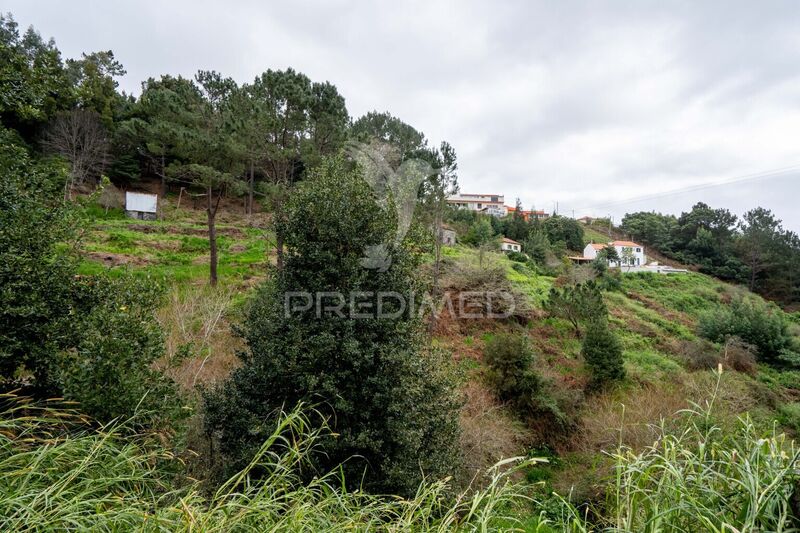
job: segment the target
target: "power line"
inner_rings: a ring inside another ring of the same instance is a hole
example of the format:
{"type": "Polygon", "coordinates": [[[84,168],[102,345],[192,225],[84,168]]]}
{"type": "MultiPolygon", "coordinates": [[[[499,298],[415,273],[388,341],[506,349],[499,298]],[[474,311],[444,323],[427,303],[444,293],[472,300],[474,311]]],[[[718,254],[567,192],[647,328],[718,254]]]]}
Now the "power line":
{"type": "Polygon", "coordinates": [[[780,176],[794,172],[800,172],[800,164],[791,166],[757,173],[734,177],[714,182],[689,186],[658,193],[652,193],[616,201],[579,208],[578,211],[588,211],[604,209],[610,207],[628,204],[637,202],[662,198],[666,196],[670,196],[738,183],[763,179],[768,179],[780,176]]]}

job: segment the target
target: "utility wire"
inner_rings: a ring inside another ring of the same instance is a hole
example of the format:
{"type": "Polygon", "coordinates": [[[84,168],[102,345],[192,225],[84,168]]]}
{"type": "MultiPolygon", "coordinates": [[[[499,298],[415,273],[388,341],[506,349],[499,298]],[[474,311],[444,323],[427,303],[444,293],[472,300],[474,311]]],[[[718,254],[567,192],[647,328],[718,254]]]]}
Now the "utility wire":
{"type": "Polygon", "coordinates": [[[579,208],[577,211],[588,211],[605,209],[605,208],[643,201],[663,198],[666,196],[671,196],[722,186],[751,181],[774,178],[795,172],[800,172],[800,165],[795,165],[787,167],[780,168],[762,172],[734,177],[718,181],[689,186],[662,192],[638,196],[616,201],[579,208]]]}

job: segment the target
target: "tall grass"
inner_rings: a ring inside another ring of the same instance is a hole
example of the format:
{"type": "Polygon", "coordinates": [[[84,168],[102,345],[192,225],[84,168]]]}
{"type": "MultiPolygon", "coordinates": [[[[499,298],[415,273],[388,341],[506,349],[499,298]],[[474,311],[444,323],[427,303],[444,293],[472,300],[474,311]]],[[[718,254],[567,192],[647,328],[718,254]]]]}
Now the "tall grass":
{"type": "Polygon", "coordinates": [[[526,498],[518,486],[510,481],[516,460],[509,460],[492,468],[487,487],[453,498],[447,480],[422,484],[414,498],[384,497],[345,491],[343,481],[335,471],[303,484],[296,475],[326,430],[311,428],[300,410],[281,415],[279,425],[248,466],[208,496],[197,481],[176,477],[177,458],[162,446],[154,435],[129,435],[123,422],[92,430],[77,413],[61,408],[38,406],[6,394],[0,401],[11,406],[3,410],[0,429],[0,531],[98,530],[103,531],[443,531],[486,531],[515,522],[514,508],[526,498]],[[263,474],[257,480],[250,475],[256,469],[263,474]]]}
{"type": "Polygon", "coordinates": [[[761,436],[748,418],[741,419],[737,433],[726,437],[713,421],[713,405],[722,375],[721,370],[718,374],[717,389],[703,407],[697,404],[679,414],[685,420],[679,431],[669,431],[661,424],[659,434],[654,443],[639,454],[621,444],[611,456],[614,461],[614,474],[604,508],[592,509],[595,517],[591,523],[565,504],[567,510],[558,525],[563,529],[579,531],[601,530],[620,532],[692,532],[705,531],[719,533],[763,531],[796,531],[800,523],[791,508],[791,501],[800,480],[798,465],[800,453],[794,443],[788,441],[785,435],[774,430],[767,436],[761,436]]]}

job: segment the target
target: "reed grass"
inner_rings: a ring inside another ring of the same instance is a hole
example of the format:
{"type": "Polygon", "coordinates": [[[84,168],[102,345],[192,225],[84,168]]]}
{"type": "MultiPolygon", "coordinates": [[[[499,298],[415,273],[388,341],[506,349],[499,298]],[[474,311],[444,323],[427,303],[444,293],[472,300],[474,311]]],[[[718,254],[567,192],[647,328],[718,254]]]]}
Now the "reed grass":
{"type": "Polygon", "coordinates": [[[489,531],[517,521],[514,511],[527,497],[521,487],[510,480],[522,463],[517,459],[509,459],[491,468],[486,487],[453,497],[449,479],[422,484],[414,498],[408,499],[347,491],[337,471],[322,475],[308,483],[301,482],[297,475],[327,429],[310,427],[301,410],[281,414],[279,424],[248,467],[229,479],[210,495],[203,491],[199,482],[176,475],[178,458],[168,451],[154,435],[130,435],[125,421],[94,429],[76,412],[60,407],[38,405],[6,394],[0,402],[12,405],[1,412],[0,431],[0,531],[220,531],[489,531]],[[257,479],[252,474],[256,469],[261,475],[257,479]]]}

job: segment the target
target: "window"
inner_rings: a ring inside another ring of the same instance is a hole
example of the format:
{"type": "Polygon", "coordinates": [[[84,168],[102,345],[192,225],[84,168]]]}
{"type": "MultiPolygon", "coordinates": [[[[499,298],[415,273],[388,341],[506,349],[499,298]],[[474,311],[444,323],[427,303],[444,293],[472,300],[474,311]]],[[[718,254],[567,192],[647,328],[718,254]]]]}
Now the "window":
{"type": "Polygon", "coordinates": [[[636,250],[636,252],[640,252],[642,251],[640,247],[637,247],[636,250]]]}
{"type": "Polygon", "coordinates": [[[480,203],[478,203],[477,206],[478,209],[481,209],[482,208],[482,204],[480,203]]]}

